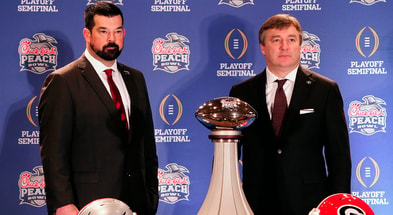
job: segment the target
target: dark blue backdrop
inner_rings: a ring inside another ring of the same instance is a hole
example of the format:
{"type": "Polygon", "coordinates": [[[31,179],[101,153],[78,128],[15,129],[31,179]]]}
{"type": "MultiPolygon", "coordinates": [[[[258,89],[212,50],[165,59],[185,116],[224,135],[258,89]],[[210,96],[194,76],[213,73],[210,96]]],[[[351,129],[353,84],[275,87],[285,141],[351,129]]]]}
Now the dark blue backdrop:
{"type": "MultiPolygon", "coordinates": [[[[338,82],[343,95],[350,134],[353,166],[352,193],[363,199],[374,209],[376,214],[392,214],[393,185],[391,181],[393,174],[392,137],[391,120],[388,114],[391,110],[392,98],[393,28],[391,17],[393,6],[391,0],[348,0],[344,1],[308,0],[224,0],[146,0],[142,1],[114,0],[124,13],[126,34],[125,48],[119,61],[139,69],[145,74],[151,98],[159,160],[160,197],[159,214],[196,214],[204,199],[210,182],[213,145],[208,138],[209,131],[196,121],[193,114],[202,103],[213,98],[227,95],[231,86],[262,71],[266,65],[260,51],[257,36],[260,25],[269,17],[277,13],[289,13],[297,17],[302,24],[305,36],[302,64],[338,82]],[[172,180],[163,180],[170,175],[172,180]]],[[[83,8],[94,0],[63,1],[59,0],[17,0],[2,2],[1,13],[0,35],[4,50],[1,54],[0,91],[1,104],[0,109],[0,211],[4,214],[44,214],[46,208],[44,182],[39,153],[39,130],[37,119],[37,106],[40,87],[47,74],[80,56],[84,50],[85,42],[82,36],[83,22],[83,8]]]]}

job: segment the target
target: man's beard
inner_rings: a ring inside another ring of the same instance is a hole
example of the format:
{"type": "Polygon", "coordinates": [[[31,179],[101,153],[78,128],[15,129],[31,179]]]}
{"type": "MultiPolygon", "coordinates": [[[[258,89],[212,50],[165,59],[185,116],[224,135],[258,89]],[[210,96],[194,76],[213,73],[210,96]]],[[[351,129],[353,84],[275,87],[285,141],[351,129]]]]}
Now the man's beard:
{"type": "Polygon", "coordinates": [[[100,57],[105,60],[110,61],[117,59],[117,58],[120,54],[122,50],[119,50],[119,46],[115,43],[108,43],[107,45],[103,46],[102,50],[97,50],[91,43],[90,46],[95,53],[100,57]],[[106,50],[106,49],[110,47],[115,49],[106,50]]]}

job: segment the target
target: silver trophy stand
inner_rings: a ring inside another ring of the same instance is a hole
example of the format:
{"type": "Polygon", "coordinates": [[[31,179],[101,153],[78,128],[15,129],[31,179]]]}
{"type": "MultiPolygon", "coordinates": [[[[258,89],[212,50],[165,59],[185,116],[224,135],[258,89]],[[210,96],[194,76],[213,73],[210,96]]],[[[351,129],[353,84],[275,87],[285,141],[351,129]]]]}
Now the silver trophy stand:
{"type": "Polygon", "coordinates": [[[214,143],[214,158],[212,175],[208,191],[204,201],[197,215],[254,215],[245,197],[241,184],[239,173],[237,145],[242,135],[240,130],[250,125],[256,117],[256,112],[251,106],[237,98],[231,97],[220,97],[205,103],[199,107],[195,114],[196,118],[205,126],[211,130],[209,137],[214,143]]]}
{"type": "Polygon", "coordinates": [[[242,189],[239,175],[238,160],[237,145],[238,141],[241,136],[241,131],[235,130],[212,130],[209,138],[215,143],[213,171],[211,179],[209,189],[202,206],[197,214],[200,215],[252,215],[253,213],[246,199],[242,189]]]}

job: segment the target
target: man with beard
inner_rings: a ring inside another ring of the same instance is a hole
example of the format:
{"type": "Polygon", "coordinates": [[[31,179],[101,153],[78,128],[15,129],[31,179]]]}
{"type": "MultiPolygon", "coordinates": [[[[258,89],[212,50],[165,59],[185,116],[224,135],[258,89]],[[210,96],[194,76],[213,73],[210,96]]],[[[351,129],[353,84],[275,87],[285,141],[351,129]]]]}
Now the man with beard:
{"type": "Polygon", "coordinates": [[[83,55],[78,59],[48,75],[42,87],[39,104],[40,141],[41,157],[44,169],[46,186],[46,195],[48,214],[66,215],[76,215],[83,206],[94,200],[102,198],[116,198],[128,204],[133,211],[139,215],[148,214],[155,214],[158,206],[158,187],[157,174],[158,162],[154,137],[152,115],[145,81],[141,72],[116,61],[122,50],[125,32],[123,28],[123,15],[119,8],[112,4],[103,2],[88,5],[85,11],[85,26],[83,33],[86,43],[86,49],[83,55]]]}

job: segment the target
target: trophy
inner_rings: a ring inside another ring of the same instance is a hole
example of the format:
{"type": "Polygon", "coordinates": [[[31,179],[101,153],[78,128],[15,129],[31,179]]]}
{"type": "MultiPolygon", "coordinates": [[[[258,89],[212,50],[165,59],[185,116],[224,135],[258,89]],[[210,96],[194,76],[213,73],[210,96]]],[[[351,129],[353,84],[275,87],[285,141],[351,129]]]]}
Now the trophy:
{"type": "Polygon", "coordinates": [[[211,130],[209,137],[215,144],[214,151],[214,159],[212,175],[208,192],[200,209],[197,215],[252,215],[253,213],[246,199],[242,189],[239,174],[238,161],[237,144],[241,136],[241,130],[249,125],[256,119],[257,115],[256,111],[248,104],[235,97],[220,97],[207,102],[200,106],[194,115],[203,125],[211,130]]]}

